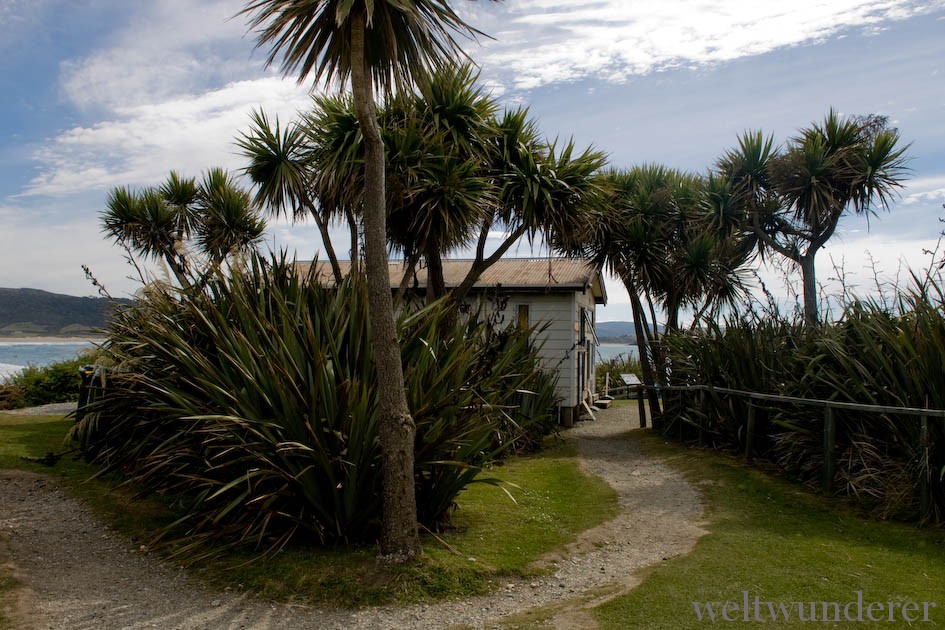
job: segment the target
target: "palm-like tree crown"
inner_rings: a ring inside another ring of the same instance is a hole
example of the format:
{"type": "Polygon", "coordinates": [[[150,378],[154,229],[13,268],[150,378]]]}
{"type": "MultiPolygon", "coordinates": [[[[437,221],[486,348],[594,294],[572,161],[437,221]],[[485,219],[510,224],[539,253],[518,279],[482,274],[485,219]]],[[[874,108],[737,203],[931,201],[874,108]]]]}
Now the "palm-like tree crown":
{"type": "Polygon", "coordinates": [[[189,264],[185,243],[193,236],[198,250],[207,257],[211,265],[217,265],[234,253],[251,249],[262,239],[266,224],[258,214],[248,194],[223,169],[210,169],[199,186],[193,178],[184,178],[173,171],[161,186],[148,188],[138,192],[125,187],[117,187],[109,193],[101,219],[104,232],[118,243],[145,257],[164,260],[184,287],[191,284],[188,278],[189,264]]]}
{"type": "Polygon", "coordinates": [[[199,219],[196,228],[196,240],[201,250],[214,262],[222,261],[232,255],[251,249],[263,238],[266,225],[265,221],[255,210],[249,194],[237,185],[234,179],[224,170],[216,168],[208,171],[200,187],[196,203],[199,219]]]}
{"type": "MultiPolygon", "coordinates": [[[[900,146],[899,131],[887,127],[887,120],[882,116],[842,117],[832,109],[823,121],[803,129],[780,150],[772,148],[772,141],[758,132],[746,133],[739,141],[739,146],[725,154],[717,164],[717,177],[725,180],[734,196],[726,197],[726,208],[731,210],[731,201],[741,211],[743,228],[763,256],[767,250],[773,250],[800,266],[802,272],[805,320],[813,325],[817,320],[816,254],[834,234],[841,217],[847,210],[869,216],[877,206],[885,210],[902,184],[906,170],[906,146],[900,146]]],[[[716,185],[716,190],[723,190],[725,186],[716,185]]]]}
{"type": "Polygon", "coordinates": [[[421,83],[417,92],[394,100],[385,107],[383,133],[388,150],[388,236],[392,244],[408,257],[416,254],[444,255],[452,249],[466,244],[495,205],[493,180],[483,166],[488,160],[488,142],[494,133],[491,120],[496,107],[494,101],[476,86],[477,77],[469,66],[441,68],[421,83]]]}
{"type": "Polygon", "coordinates": [[[251,132],[242,134],[236,142],[250,162],[245,171],[257,188],[253,201],[260,206],[268,206],[275,215],[289,214],[297,220],[307,213],[306,201],[310,195],[310,178],[311,150],[306,141],[304,129],[297,124],[291,124],[282,129],[277,118],[272,122],[261,109],[252,113],[251,132]]]}
{"type": "Polygon", "coordinates": [[[311,74],[316,81],[345,81],[352,74],[352,24],[358,20],[365,20],[367,25],[365,36],[365,67],[371,72],[374,84],[391,93],[396,86],[409,85],[427,72],[428,68],[440,66],[443,62],[463,55],[453,34],[475,37],[482,34],[466,23],[455,13],[446,0],[256,0],[249,3],[240,14],[249,14],[251,27],[258,29],[257,46],[268,45],[267,65],[271,65],[281,56],[280,68],[286,74],[297,74],[300,83],[311,74]]]}

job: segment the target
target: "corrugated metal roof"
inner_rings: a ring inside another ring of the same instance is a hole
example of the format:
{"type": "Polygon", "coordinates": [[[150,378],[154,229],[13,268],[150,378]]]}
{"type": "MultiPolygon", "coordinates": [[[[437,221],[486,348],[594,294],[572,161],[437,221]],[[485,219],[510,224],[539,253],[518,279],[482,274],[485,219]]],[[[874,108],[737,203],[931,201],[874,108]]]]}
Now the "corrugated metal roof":
{"type": "MultiPolygon", "coordinates": [[[[474,289],[494,288],[499,286],[509,289],[538,290],[581,290],[590,286],[600,301],[606,302],[606,295],[599,272],[586,259],[556,258],[507,258],[501,259],[484,271],[475,284],[474,289]]],[[[470,259],[443,259],[443,272],[446,288],[453,288],[459,285],[466,276],[474,262],[470,259]]],[[[334,284],[331,267],[327,261],[318,261],[315,272],[319,282],[326,285],[334,284]]],[[[390,261],[390,287],[395,288],[400,285],[405,269],[403,261],[390,261]]],[[[418,286],[425,287],[427,279],[427,268],[418,268],[416,272],[418,286]]],[[[339,261],[343,275],[347,275],[351,264],[347,261],[339,261]]],[[[303,273],[310,268],[312,262],[301,262],[297,265],[303,273]]]]}

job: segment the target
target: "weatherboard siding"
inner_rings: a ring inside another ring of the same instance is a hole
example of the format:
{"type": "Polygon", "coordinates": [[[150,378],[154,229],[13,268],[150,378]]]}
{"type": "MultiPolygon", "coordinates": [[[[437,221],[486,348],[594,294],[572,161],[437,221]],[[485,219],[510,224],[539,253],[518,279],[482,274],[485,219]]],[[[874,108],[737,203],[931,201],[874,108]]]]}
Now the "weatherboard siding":
{"type": "Polygon", "coordinates": [[[515,325],[518,321],[519,306],[528,306],[529,316],[529,325],[540,325],[544,329],[537,333],[537,340],[541,345],[540,354],[543,368],[557,372],[558,378],[557,390],[562,406],[573,407],[579,403],[576,374],[577,364],[576,353],[582,350],[577,346],[579,331],[574,331],[580,322],[580,312],[575,293],[566,293],[544,294],[510,293],[503,310],[497,313],[496,306],[487,302],[484,306],[484,314],[498,316],[500,325],[515,325]]]}

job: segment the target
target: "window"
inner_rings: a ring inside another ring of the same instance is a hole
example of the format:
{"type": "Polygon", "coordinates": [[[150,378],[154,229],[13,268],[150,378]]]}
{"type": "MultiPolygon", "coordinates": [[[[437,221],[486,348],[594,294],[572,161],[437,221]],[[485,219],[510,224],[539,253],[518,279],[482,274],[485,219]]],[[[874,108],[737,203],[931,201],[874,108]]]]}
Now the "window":
{"type": "Polygon", "coordinates": [[[519,304],[517,308],[517,322],[519,327],[524,328],[529,328],[529,304],[519,304]]]}

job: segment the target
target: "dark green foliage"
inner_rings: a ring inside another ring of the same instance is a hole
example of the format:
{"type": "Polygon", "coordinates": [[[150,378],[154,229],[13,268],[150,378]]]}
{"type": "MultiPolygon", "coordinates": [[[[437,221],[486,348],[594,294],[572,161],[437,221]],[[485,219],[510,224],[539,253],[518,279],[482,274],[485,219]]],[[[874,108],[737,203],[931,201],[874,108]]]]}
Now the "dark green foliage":
{"type": "MultiPolygon", "coordinates": [[[[674,378],[683,384],[706,384],[740,390],[864,404],[945,410],[945,316],[941,291],[934,285],[902,295],[895,313],[874,302],[849,303],[841,319],[833,324],[804,330],[799,324],[780,321],[732,321],[690,333],[673,335],[668,339],[674,378]]],[[[924,475],[931,485],[931,521],[945,524],[945,419],[928,417],[928,462],[925,466],[919,416],[835,410],[837,473],[833,480],[834,490],[865,499],[881,516],[915,518],[920,514],[920,481],[924,475]]],[[[754,455],[770,460],[788,473],[811,484],[819,484],[824,454],[823,441],[824,411],[822,407],[778,402],[756,402],[754,455]]],[[[698,426],[700,438],[722,448],[743,449],[748,411],[745,398],[718,394],[702,396],[669,397],[679,423],[666,428],[668,434],[695,437],[698,426]]]]}
{"type": "Polygon", "coordinates": [[[642,371],[639,360],[623,353],[613,358],[598,362],[595,367],[596,388],[598,392],[603,393],[606,381],[606,375],[609,374],[609,381],[611,389],[625,386],[619,375],[629,373],[635,374],[639,379],[642,375],[642,371]]]}
{"type": "Polygon", "coordinates": [[[94,362],[94,357],[85,353],[75,359],[56,363],[43,367],[29,366],[12,376],[7,383],[0,385],[0,409],[7,409],[36,406],[45,404],[74,401],[78,399],[80,382],[79,367],[94,362]]]}
{"type": "MultiPolygon", "coordinates": [[[[97,411],[77,426],[74,435],[86,445],[87,455],[111,469],[123,470],[135,484],[177,497],[186,511],[185,521],[194,535],[231,542],[254,541],[270,549],[294,538],[327,541],[373,541],[380,522],[380,450],[378,440],[378,402],[363,277],[348,279],[338,290],[327,290],[299,275],[291,264],[255,260],[249,268],[228,278],[218,276],[208,283],[205,293],[183,300],[164,292],[154,292],[136,308],[127,310],[115,321],[107,347],[120,369],[110,376],[105,395],[95,403],[97,411]]],[[[417,425],[415,481],[421,522],[432,528],[447,520],[457,494],[477,476],[481,466],[532,437],[537,427],[545,430],[554,403],[553,382],[536,370],[537,356],[524,331],[498,331],[477,322],[457,322],[441,303],[401,314],[399,322],[408,400],[417,425]]]]}
{"type": "MultiPolygon", "coordinates": [[[[708,385],[768,394],[783,394],[788,381],[798,378],[804,367],[798,366],[799,357],[796,346],[804,340],[801,324],[778,319],[742,320],[731,319],[722,325],[710,321],[701,328],[693,331],[678,331],[665,339],[675,385],[708,385]]],[[[689,400],[678,412],[678,421],[700,428],[703,440],[722,448],[743,449],[748,405],[746,399],[710,393],[707,397],[708,406],[702,409],[689,400]]],[[[756,421],[760,429],[756,434],[755,447],[763,456],[769,418],[766,407],[758,407],[756,421]]],[[[677,402],[671,395],[666,403],[671,406],[677,402]]]]}

